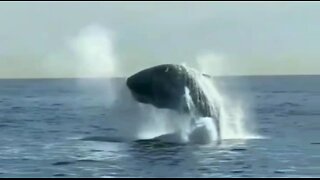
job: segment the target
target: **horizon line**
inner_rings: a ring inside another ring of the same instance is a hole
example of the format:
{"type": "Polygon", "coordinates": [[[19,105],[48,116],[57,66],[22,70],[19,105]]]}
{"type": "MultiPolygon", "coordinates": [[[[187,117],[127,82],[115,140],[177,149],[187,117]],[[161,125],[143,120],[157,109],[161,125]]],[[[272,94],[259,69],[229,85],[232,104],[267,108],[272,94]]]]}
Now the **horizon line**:
{"type": "MultiPolygon", "coordinates": [[[[46,80],[63,79],[111,79],[126,78],[130,76],[114,76],[112,77],[0,77],[0,80],[46,80]]],[[[255,77],[259,77],[278,76],[320,76],[320,74],[261,74],[259,75],[211,75],[209,76],[216,77],[255,77]]]]}

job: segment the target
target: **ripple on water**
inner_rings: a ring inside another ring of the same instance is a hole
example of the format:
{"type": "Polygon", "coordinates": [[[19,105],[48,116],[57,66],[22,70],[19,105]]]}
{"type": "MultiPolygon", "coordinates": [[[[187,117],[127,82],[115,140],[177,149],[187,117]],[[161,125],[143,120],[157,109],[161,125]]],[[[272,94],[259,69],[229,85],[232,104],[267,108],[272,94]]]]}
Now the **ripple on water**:
{"type": "Polygon", "coordinates": [[[68,161],[60,161],[58,162],[52,163],[52,165],[57,166],[63,165],[67,165],[74,164],[74,162],[68,161]]]}
{"type": "Polygon", "coordinates": [[[230,172],[234,174],[239,174],[244,172],[244,170],[231,170],[230,172]]]}
{"type": "Polygon", "coordinates": [[[101,161],[89,159],[79,159],[81,160],[77,160],[76,162],[80,162],[93,163],[99,162],[101,161]]]}
{"type": "Polygon", "coordinates": [[[320,142],[312,142],[309,144],[316,145],[320,145],[320,142]]]}
{"type": "Polygon", "coordinates": [[[53,175],[55,177],[64,177],[68,175],[62,173],[58,173],[53,175]]]}
{"type": "Polygon", "coordinates": [[[246,151],[248,149],[244,148],[234,148],[229,151],[239,152],[246,151]]]}

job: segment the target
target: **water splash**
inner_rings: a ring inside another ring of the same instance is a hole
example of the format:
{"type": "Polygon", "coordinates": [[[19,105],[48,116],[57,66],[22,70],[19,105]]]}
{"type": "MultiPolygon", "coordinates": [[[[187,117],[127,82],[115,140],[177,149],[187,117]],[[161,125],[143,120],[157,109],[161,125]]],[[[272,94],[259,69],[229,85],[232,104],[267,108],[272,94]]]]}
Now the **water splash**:
{"type": "Polygon", "coordinates": [[[236,97],[231,97],[228,90],[219,88],[218,84],[216,83],[215,76],[221,76],[228,75],[228,71],[226,67],[233,69],[232,63],[229,63],[225,56],[211,52],[200,56],[196,59],[200,72],[215,75],[210,78],[205,77],[198,74],[195,78],[196,78],[199,85],[204,92],[208,98],[210,102],[216,109],[219,116],[219,120],[221,128],[221,139],[257,139],[262,137],[256,134],[254,124],[252,111],[248,108],[252,102],[249,102],[249,99],[243,100],[243,93],[238,92],[236,97]]]}
{"type": "MultiPolygon", "coordinates": [[[[199,87],[199,90],[203,91],[210,105],[211,110],[213,113],[212,121],[214,121],[213,125],[210,124],[211,127],[215,126],[215,131],[221,131],[215,133],[222,133],[217,135],[222,139],[245,139],[251,136],[245,125],[245,118],[243,109],[241,108],[241,104],[236,104],[234,101],[231,105],[228,100],[228,97],[219,92],[216,86],[213,78],[209,78],[204,76],[200,73],[196,72],[189,67],[188,68],[190,73],[196,81],[199,87]]],[[[217,137],[216,135],[211,137],[217,137]]]]}
{"type": "Polygon", "coordinates": [[[109,30],[106,29],[101,26],[95,25],[90,25],[81,30],[76,37],[72,39],[71,44],[70,44],[75,56],[78,60],[77,69],[78,76],[99,78],[104,77],[111,77],[115,76],[118,72],[119,65],[116,58],[113,47],[113,33],[109,30]]]}
{"type": "MultiPolygon", "coordinates": [[[[111,79],[119,74],[119,65],[118,61],[114,52],[113,41],[113,33],[109,30],[101,26],[97,25],[91,25],[82,29],[78,34],[78,35],[71,39],[70,47],[76,59],[75,64],[77,70],[76,72],[78,77],[91,78],[96,78],[105,79],[104,83],[107,87],[104,92],[99,94],[101,98],[105,99],[105,103],[108,107],[112,106],[118,97],[117,88],[113,88],[116,86],[111,79]]],[[[78,81],[80,87],[87,86],[87,82],[82,79],[78,81]]],[[[101,81],[92,81],[92,83],[101,83],[101,81]]],[[[90,91],[95,91],[95,89],[91,89],[90,91]]],[[[87,90],[89,88],[84,88],[87,90]]]]}
{"type": "Polygon", "coordinates": [[[218,131],[215,131],[217,128],[219,124],[215,124],[212,122],[214,122],[213,118],[209,117],[201,117],[197,116],[196,109],[193,101],[191,97],[189,88],[185,87],[185,97],[187,104],[188,107],[190,111],[190,129],[187,130],[188,135],[188,139],[190,142],[197,143],[206,144],[218,139],[219,139],[218,131]]]}

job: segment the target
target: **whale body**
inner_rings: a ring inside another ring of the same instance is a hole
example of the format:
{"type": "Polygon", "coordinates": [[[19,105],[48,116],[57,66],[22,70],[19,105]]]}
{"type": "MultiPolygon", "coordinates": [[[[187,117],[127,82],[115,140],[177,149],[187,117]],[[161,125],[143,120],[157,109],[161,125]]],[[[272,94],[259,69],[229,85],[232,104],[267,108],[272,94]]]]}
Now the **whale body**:
{"type": "MultiPolygon", "coordinates": [[[[212,117],[216,122],[218,135],[220,135],[219,118],[216,110],[210,102],[203,89],[201,89],[198,82],[195,77],[188,68],[182,65],[174,64],[163,64],[141,70],[126,79],[126,84],[135,100],[141,103],[153,105],[158,108],[170,109],[182,113],[192,113],[199,117],[212,117]],[[193,107],[191,108],[186,99],[186,87],[189,91],[189,94],[193,103],[193,107]]],[[[208,78],[208,76],[199,72],[192,71],[193,73],[197,73],[208,78]]]]}

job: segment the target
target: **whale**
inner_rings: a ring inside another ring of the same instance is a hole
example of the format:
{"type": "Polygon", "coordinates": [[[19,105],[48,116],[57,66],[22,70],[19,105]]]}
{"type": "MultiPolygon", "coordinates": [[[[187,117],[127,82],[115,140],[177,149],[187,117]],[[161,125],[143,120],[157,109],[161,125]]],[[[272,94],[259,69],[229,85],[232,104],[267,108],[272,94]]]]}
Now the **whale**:
{"type": "Polygon", "coordinates": [[[220,134],[219,112],[213,104],[209,100],[209,99],[195,77],[194,72],[206,78],[211,78],[209,75],[198,72],[183,65],[175,64],[162,64],[159,65],[140,70],[126,79],[126,84],[133,97],[137,102],[151,105],[157,108],[173,110],[179,113],[191,113],[197,117],[209,117],[214,120],[217,128],[218,139],[220,139],[220,134]],[[188,89],[193,105],[191,108],[186,97],[186,89],[188,89]]]}

